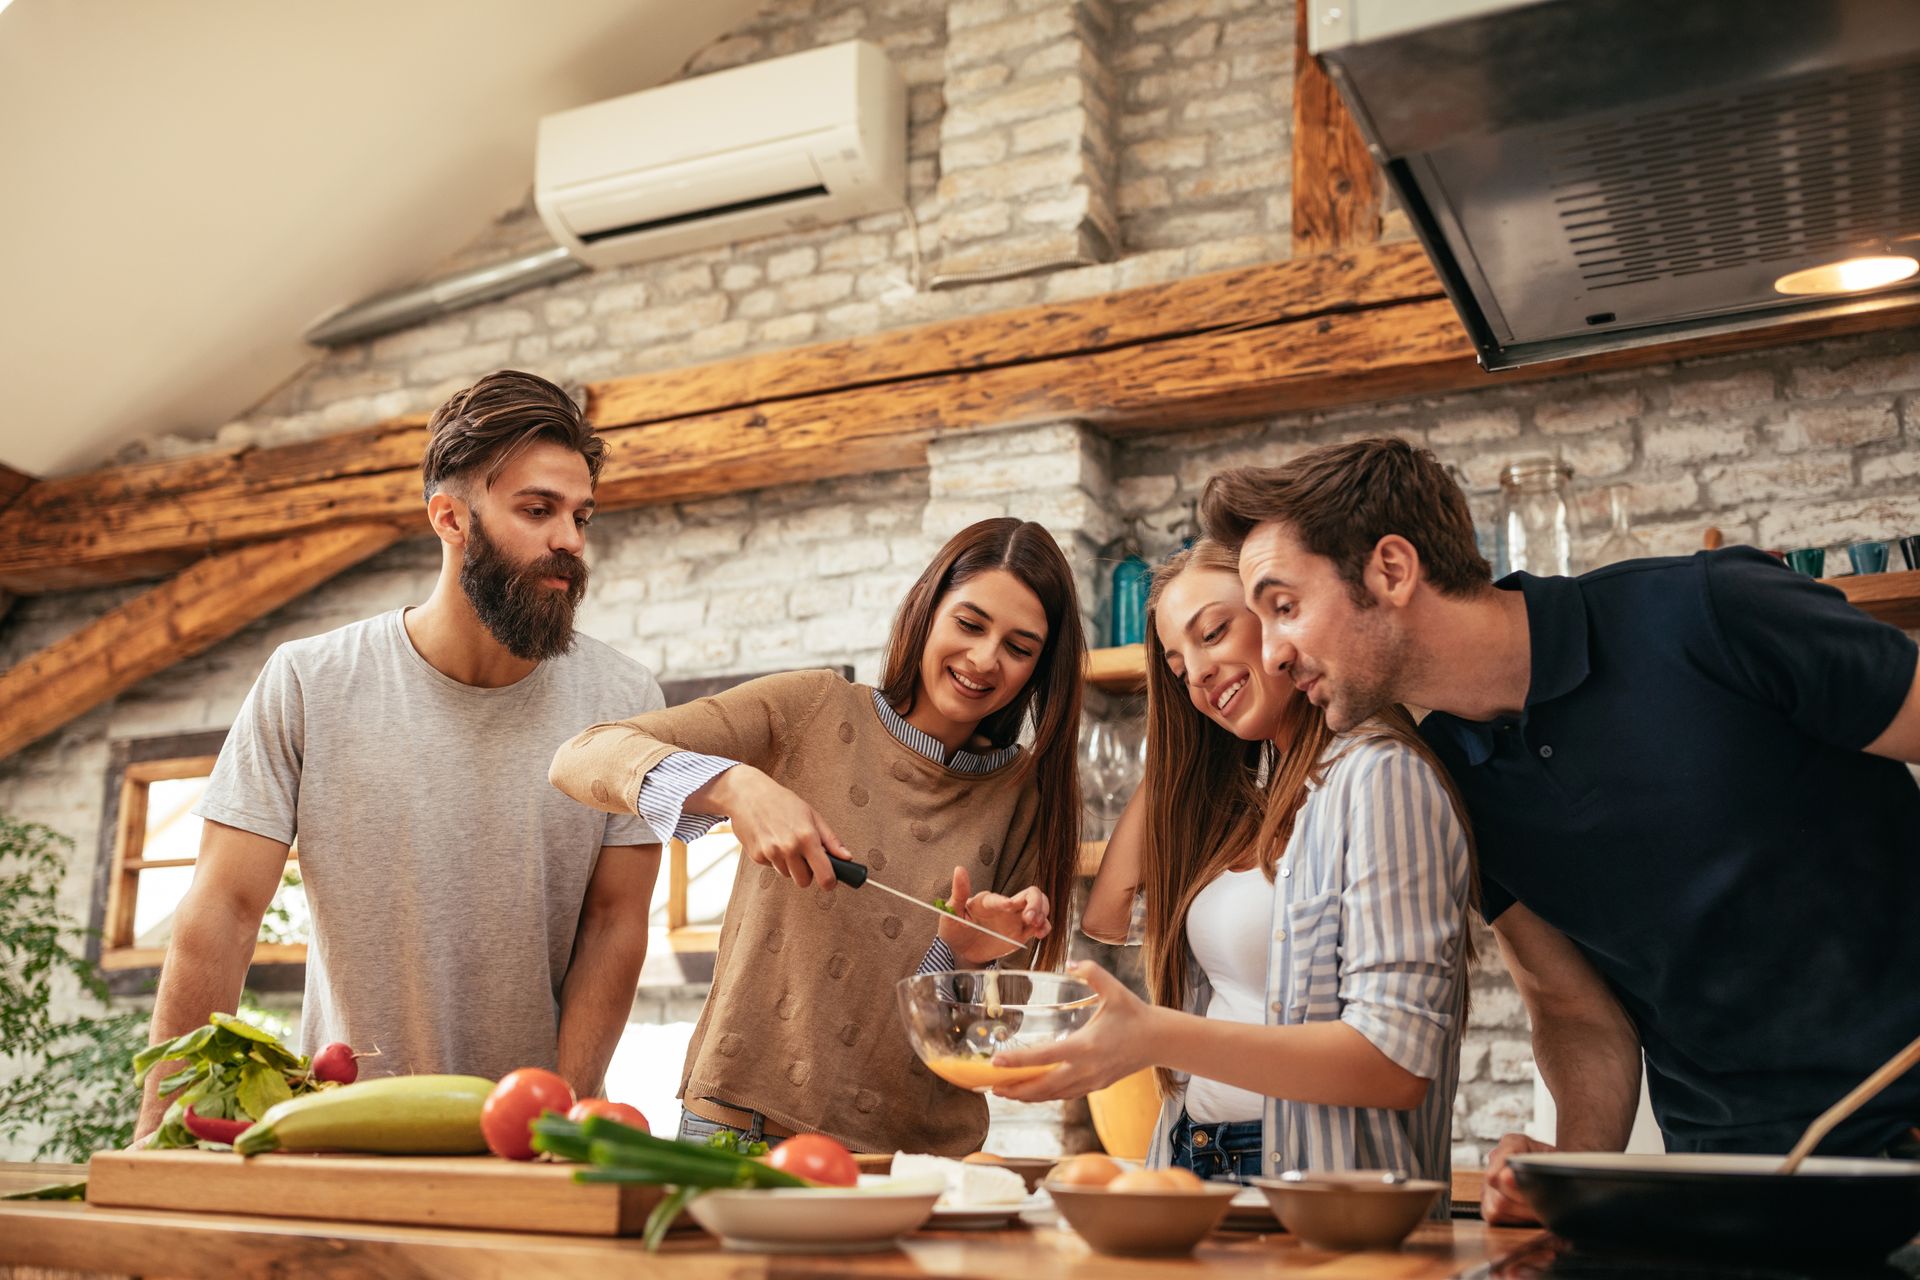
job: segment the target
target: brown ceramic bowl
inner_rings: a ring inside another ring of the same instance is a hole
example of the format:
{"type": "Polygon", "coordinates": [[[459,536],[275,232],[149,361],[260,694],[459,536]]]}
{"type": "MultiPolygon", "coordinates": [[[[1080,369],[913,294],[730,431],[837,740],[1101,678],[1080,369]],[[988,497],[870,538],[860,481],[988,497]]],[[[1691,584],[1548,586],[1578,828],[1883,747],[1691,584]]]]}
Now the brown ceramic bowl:
{"type": "Polygon", "coordinates": [[[1233,1185],[1208,1185],[1197,1191],[1109,1191],[1103,1188],[1069,1187],[1050,1182],[1044,1184],[1064,1219],[1095,1251],[1106,1254],[1151,1256],[1184,1254],[1219,1226],[1240,1187],[1233,1185]]]}
{"type": "Polygon", "coordinates": [[[1385,1171],[1357,1171],[1349,1173],[1288,1174],[1278,1179],[1256,1178],[1249,1180],[1266,1195],[1271,1208],[1286,1229],[1309,1246],[1336,1251],[1396,1248],[1426,1216],[1436,1196],[1446,1189],[1439,1181],[1409,1180],[1392,1181],[1385,1171]]]}

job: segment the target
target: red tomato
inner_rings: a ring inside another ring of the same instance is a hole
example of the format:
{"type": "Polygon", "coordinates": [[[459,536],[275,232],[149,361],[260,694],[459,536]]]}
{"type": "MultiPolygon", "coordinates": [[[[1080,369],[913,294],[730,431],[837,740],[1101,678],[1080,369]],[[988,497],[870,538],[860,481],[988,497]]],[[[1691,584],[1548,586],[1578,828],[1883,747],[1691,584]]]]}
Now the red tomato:
{"type": "Polygon", "coordinates": [[[573,1092],[565,1080],[553,1072],[537,1068],[525,1068],[511,1072],[499,1081],[483,1105],[481,1117],[481,1127],[489,1149],[502,1158],[529,1161],[535,1153],[531,1145],[531,1124],[545,1111],[564,1115],[574,1104],[573,1092]]]}
{"type": "Polygon", "coordinates": [[[823,1185],[849,1187],[857,1185],[858,1169],[853,1156],[845,1146],[827,1136],[818,1134],[800,1134],[782,1141],[769,1152],[768,1163],[772,1167],[823,1185]]]}
{"type": "Polygon", "coordinates": [[[601,1098],[586,1098],[577,1101],[568,1113],[567,1118],[577,1123],[583,1121],[590,1115],[600,1116],[650,1134],[650,1126],[642,1113],[632,1105],[601,1098]]]}

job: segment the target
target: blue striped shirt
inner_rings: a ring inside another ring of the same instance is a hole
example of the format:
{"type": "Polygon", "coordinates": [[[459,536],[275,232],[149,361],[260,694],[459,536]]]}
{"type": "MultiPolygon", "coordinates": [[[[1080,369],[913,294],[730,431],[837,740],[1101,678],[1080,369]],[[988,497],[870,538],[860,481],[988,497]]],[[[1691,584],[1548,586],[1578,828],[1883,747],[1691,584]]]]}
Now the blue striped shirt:
{"type": "MultiPolygon", "coordinates": [[[[1335,742],[1324,780],[1311,788],[1274,878],[1265,990],[1268,1026],[1337,1020],[1349,1024],[1397,1065],[1431,1083],[1423,1102],[1412,1111],[1322,1106],[1269,1097],[1263,1108],[1262,1174],[1270,1177],[1288,1170],[1396,1169],[1445,1182],[1450,1179],[1451,1125],[1467,986],[1464,952],[1469,872],[1467,839],[1436,770],[1406,745],[1389,739],[1343,737],[1335,742]]],[[[1163,1167],[1170,1157],[1167,1134],[1184,1105],[1184,1090],[1163,1107],[1148,1164],[1163,1167]]],[[[1183,1007],[1203,1013],[1211,993],[1205,977],[1190,957],[1191,986],[1183,1007]]],[[[1432,1216],[1446,1217],[1449,1201],[1441,1196],[1432,1216]]]]}

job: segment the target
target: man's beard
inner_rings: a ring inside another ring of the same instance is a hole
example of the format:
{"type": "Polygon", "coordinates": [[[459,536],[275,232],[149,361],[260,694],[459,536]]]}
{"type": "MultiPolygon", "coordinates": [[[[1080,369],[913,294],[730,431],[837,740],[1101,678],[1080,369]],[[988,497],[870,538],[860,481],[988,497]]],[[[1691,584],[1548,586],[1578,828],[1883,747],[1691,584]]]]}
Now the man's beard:
{"type": "Polygon", "coordinates": [[[583,560],[560,549],[518,567],[485,534],[477,511],[472,515],[470,536],[461,567],[460,583],[468,600],[488,632],[517,659],[540,662],[567,653],[572,646],[574,612],[585,591],[589,572],[583,560]],[[542,580],[549,577],[567,578],[571,584],[564,592],[547,586],[542,580]]]}
{"type": "Polygon", "coordinates": [[[1376,607],[1357,611],[1355,625],[1349,632],[1350,644],[1345,663],[1355,674],[1329,688],[1330,698],[1324,709],[1328,726],[1336,732],[1350,732],[1399,700],[1408,669],[1410,647],[1406,636],[1392,628],[1376,607]]]}

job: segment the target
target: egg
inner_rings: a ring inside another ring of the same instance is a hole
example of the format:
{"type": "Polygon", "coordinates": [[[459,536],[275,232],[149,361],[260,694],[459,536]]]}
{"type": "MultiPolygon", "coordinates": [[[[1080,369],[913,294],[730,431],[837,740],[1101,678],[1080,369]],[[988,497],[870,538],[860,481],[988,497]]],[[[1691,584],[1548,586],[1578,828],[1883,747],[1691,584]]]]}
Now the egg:
{"type": "Polygon", "coordinates": [[[1047,1180],[1067,1186],[1098,1188],[1108,1185],[1123,1174],[1122,1166],[1103,1154],[1082,1154],[1067,1158],[1054,1166],[1047,1180]]]}
{"type": "Polygon", "coordinates": [[[1202,1191],[1205,1184],[1190,1171],[1183,1168],[1169,1168],[1156,1170],[1140,1169],[1127,1171],[1107,1184],[1107,1190],[1115,1192],[1161,1192],[1192,1193],[1202,1191]]]}

